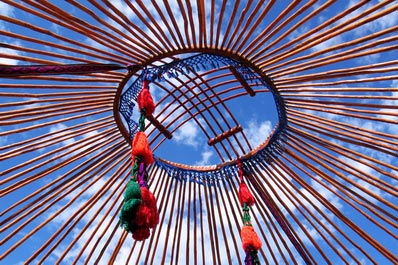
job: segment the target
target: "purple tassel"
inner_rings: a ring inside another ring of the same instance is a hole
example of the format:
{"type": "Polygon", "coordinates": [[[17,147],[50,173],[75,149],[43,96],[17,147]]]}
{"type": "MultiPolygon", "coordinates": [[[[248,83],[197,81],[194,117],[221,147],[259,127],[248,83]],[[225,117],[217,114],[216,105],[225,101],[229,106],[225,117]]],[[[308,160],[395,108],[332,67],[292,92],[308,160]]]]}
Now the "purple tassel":
{"type": "Polygon", "coordinates": [[[251,253],[251,251],[247,251],[249,252],[246,252],[246,256],[244,262],[245,265],[253,265],[254,263],[253,264],[253,259],[251,253]]]}
{"type": "Polygon", "coordinates": [[[139,168],[138,176],[137,177],[140,187],[147,187],[146,183],[144,177],[145,179],[145,163],[143,162],[141,162],[139,168]]]}
{"type": "Polygon", "coordinates": [[[244,262],[245,265],[260,265],[260,262],[258,258],[257,251],[250,246],[246,249],[246,256],[244,262]]]}

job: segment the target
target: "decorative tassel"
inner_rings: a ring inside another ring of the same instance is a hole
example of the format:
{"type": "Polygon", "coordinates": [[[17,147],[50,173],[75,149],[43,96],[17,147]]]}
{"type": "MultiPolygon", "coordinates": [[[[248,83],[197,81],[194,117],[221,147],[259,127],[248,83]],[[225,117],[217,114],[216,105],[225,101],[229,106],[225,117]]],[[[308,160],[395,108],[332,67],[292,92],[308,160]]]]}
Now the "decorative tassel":
{"type": "Polygon", "coordinates": [[[246,185],[243,181],[244,172],[243,171],[242,165],[240,159],[238,159],[237,162],[239,178],[240,178],[240,182],[238,194],[238,197],[242,207],[245,203],[249,206],[250,206],[254,205],[255,201],[254,197],[253,196],[250,191],[246,185]]]}
{"type": "Polygon", "coordinates": [[[155,108],[155,105],[152,97],[149,90],[149,81],[147,80],[143,80],[143,87],[139,94],[137,98],[138,105],[140,110],[144,109],[147,116],[151,116],[154,112],[155,108]]]}
{"type": "Polygon", "coordinates": [[[152,193],[145,187],[141,187],[142,200],[136,212],[135,217],[133,221],[134,227],[136,227],[132,235],[135,240],[142,241],[150,236],[150,229],[155,227],[159,222],[159,214],[157,210],[156,200],[152,193]]]}
{"type": "Polygon", "coordinates": [[[246,226],[246,225],[242,227],[241,233],[242,245],[244,250],[247,251],[249,251],[251,247],[252,248],[255,250],[261,249],[262,243],[257,234],[252,226],[246,226]]]}
{"type": "Polygon", "coordinates": [[[251,248],[250,250],[246,252],[246,256],[244,261],[245,263],[245,265],[260,265],[259,259],[258,257],[257,250],[255,250],[251,248]]]}
{"type": "Polygon", "coordinates": [[[140,228],[134,231],[132,235],[133,238],[138,241],[142,241],[146,239],[150,236],[150,232],[149,228],[147,228],[143,227],[145,228],[140,228]]]}
{"type": "Polygon", "coordinates": [[[243,207],[244,203],[245,203],[249,206],[253,206],[255,202],[255,200],[253,196],[244,182],[242,181],[239,186],[238,197],[242,207],[243,207]]]}
{"type": "Polygon", "coordinates": [[[140,131],[136,133],[132,142],[132,158],[133,162],[132,177],[126,188],[124,200],[120,215],[120,223],[123,228],[129,232],[131,232],[134,239],[140,241],[147,239],[150,235],[150,229],[155,227],[159,222],[159,215],[156,204],[156,200],[153,194],[148,190],[147,183],[146,166],[154,162],[153,156],[146,134],[144,133],[145,127],[145,115],[152,115],[155,107],[148,88],[148,80],[143,80],[143,88],[137,100],[140,108],[141,116],[139,122],[139,127],[140,131]]]}
{"type": "Polygon", "coordinates": [[[159,214],[157,210],[156,204],[156,200],[153,194],[146,188],[141,187],[142,200],[137,211],[136,216],[136,222],[138,226],[144,227],[153,228],[158,224],[159,220],[159,214]]]}
{"type": "Polygon", "coordinates": [[[132,146],[132,155],[141,157],[144,161],[148,165],[154,162],[153,154],[152,153],[146,134],[143,132],[137,132],[133,139],[132,146]]]}
{"type": "Polygon", "coordinates": [[[253,258],[250,252],[246,252],[246,256],[244,262],[245,265],[251,265],[255,264],[253,262],[253,258]]]}
{"type": "Polygon", "coordinates": [[[254,229],[251,223],[251,218],[249,212],[250,210],[248,206],[253,206],[255,202],[255,199],[246,185],[243,181],[244,173],[241,162],[238,158],[237,162],[238,170],[240,181],[238,196],[243,212],[243,226],[241,232],[242,245],[246,255],[244,262],[245,262],[245,265],[259,265],[260,263],[257,254],[257,250],[261,248],[262,244],[260,239],[254,229]]]}
{"type": "Polygon", "coordinates": [[[132,222],[130,221],[135,219],[136,212],[139,207],[141,203],[141,190],[139,184],[133,180],[130,180],[127,185],[124,196],[124,203],[121,210],[120,215],[120,224],[123,228],[129,232],[133,232],[137,229],[136,228],[132,222]]]}

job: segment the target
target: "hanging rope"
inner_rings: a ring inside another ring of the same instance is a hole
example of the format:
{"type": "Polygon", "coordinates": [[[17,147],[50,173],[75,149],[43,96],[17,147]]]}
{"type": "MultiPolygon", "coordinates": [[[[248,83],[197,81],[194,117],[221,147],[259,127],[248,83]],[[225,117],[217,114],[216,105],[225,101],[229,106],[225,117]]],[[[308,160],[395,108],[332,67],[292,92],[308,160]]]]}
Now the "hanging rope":
{"type": "Polygon", "coordinates": [[[251,223],[251,218],[249,212],[250,211],[249,206],[253,206],[255,202],[253,195],[250,192],[243,180],[244,174],[241,162],[239,158],[237,160],[238,172],[240,180],[238,195],[240,203],[242,207],[243,213],[243,226],[241,232],[242,246],[246,253],[245,261],[245,265],[260,264],[257,252],[261,247],[262,243],[254,229],[251,223]]]}
{"type": "Polygon", "coordinates": [[[153,156],[146,134],[144,133],[145,127],[145,115],[152,115],[154,111],[155,106],[149,91],[148,83],[145,79],[143,83],[143,88],[138,97],[139,98],[138,102],[141,115],[139,121],[139,131],[135,136],[132,143],[132,160],[133,162],[132,177],[127,185],[124,198],[124,203],[121,210],[120,217],[120,224],[126,231],[130,232],[135,240],[141,241],[147,239],[150,235],[150,229],[156,227],[159,221],[159,215],[156,204],[156,200],[151,191],[149,191],[147,183],[148,179],[146,171],[146,167],[154,162],[153,156]]]}

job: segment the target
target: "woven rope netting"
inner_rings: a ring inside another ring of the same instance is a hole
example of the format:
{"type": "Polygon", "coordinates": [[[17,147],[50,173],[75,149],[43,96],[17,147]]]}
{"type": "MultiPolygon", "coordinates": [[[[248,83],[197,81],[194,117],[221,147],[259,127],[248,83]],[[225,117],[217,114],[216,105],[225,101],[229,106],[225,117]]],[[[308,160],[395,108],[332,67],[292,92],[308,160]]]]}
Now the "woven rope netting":
{"type": "Polygon", "coordinates": [[[237,162],[239,158],[246,173],[245,182],[257,201],[250,209],[251,221],[262,242],[258,255],[261,264],[397,264],[398,84],[398,2],[393,0],[371,1],[271,1],[121,1],[95,0],[75,1],[24,1],[0,0],[0,186],[0,264],[198,264],[243,264],[245,255],[241,244],[242,210],[238,198],[239,179],[237,162]],[[135,109],[134,84],[140,84],[147,70],[157,74],[150,83],[157,107],[145,130],[156,160],[147,170],[149,188],[157,199],[160,221],[147,240],[138,242],[119,226],[119,216],[125,188],[131,176],[131,140],[139,111],[135,109]],[[190,133],[186,128],[196,128],[194,137],[205,139],[203,145],[216,158],[213,164],[194,165],[178,140],[190,133]],[[274,115],[267,130],[259,126],[253,135],[240,114],[246,110],[248,120],[254,111],[263,118],[274,115]],[[188,160],[175,161],[173,154],[185,156],[188,160]],[[267,99],[268,104],[261,106],[259,99],[267,99]]]}

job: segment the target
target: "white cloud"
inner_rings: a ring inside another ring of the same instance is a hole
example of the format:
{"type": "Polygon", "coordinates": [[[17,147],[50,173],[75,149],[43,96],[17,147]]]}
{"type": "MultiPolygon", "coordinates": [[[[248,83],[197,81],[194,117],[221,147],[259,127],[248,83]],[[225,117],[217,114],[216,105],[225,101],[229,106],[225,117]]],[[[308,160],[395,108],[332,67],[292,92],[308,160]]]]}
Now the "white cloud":
{"type": "MultiPolygon", "coordinates": [[[[1,58],[0,56],[0,64],[11,65],[16,65],[18,64],[18,60],[7,58],[1,58]]],[[[4,48],[0,47],[0,54],[17,55],[21,54],[17,51],[12,49],[4,48]]]]}
{"type": "MultiPolygon", "coordinates": [[[[340,210],[343,206],[341,203],[340,199],[331,191],[336,189],[328,183],[324,181],[319,177],[316,178],[320,181],[318,182],[313,180],[311,181],[311,185],[315,191],[322,195],[325,200],[329,202],[335,207],[340,210]],[[321,182],[325,184],[326,185],[321,185],[319,182],[321,182]],[[326,188],[325,186],[327,186],[332,190],[326,188]]],[[[304,197],[308,198],[308,200],[312,202],[322,211],[322,209],[326,209],[326,208],[322,202],[321,202],[306,191],[303,190],[304,196],[304,197]]],[[[305,205],[309,207],[311,207],[309,203],[306,201],[305,205]]],[[[330,217],[333,219],[334,215],[330,217]]]]}
{"type": "MultiPolygon", "coordinates": [[[[112,0],[111,3],[111,4],[115,6],[117,10],[122,10],[124,15],[129,18],[132,19],[133,19],[135,15],[134,14],[132,10],[124,3],[120,0],[112,0]]],[[[110,10],[113,14],[113,11],[109,9],[109,12],[110,10]]],[[[114,13],[115,16],[119,16],[118,15],[114,13]]]]}
{"type": "Polygon", "coordinates": [[[10,16],[13,12],[13,8],[9,5],[5,3],[1,2],[0,3],[0,15],[10,16]]]}
{"type": "MultiPolygon", "coordinates": [[[[67,126],[62,123],[58,123],[50,127],[50,130],[49,128],[50,133],[55,133],[59,131],[63,130],[67,128],[67,126]]],[[[70,139],[66,139],[60,143],[63,145],[64,146],[70,145],[70,146],[76,141],[75,138],[68,138],[70,139]]],[[[69,130],[64,131],[66,132],[60,133],[56,133],[59,135],[56,137],[65,136],[66,136],[73,132],[69,130]]]]}
{"type": "Polygon", "coordinates": [[[271,121],[268,120],[259,122],[257,119],[251,119],[248,124],[246,129],[244,128],[246,132],[247,137],[254,148],[258,146],[264,142],[270,134],[272,130],[272,126],[271,121]]]}
{"type": "MultiPolygon", "coordinates": [[[[64,203],[68,203],[72,200],[76,199],[75,202],[65,209],[59,214],[56,215],[53,221],[59,224],[65,223],[76,211],[76,209],[80,208],[83,204],[87,202],[87,200],[95,194],[101,191],[106,184],[107,180],[103,178],[99,178],[96,182],[92,184],[88,183],[92,186],[81,194],[79,194],[85,186],[81,186],[76,188],[77,189],[67,191],[67,192],[61,203],[56,207],[52,208],[50,212],[46,215],[46,219],[54,214],[61,208],[64,203]]],[[[92,206],[89,212],[93,213],[95,211],[101,208],[104,200],[105,200],[105,196],[102,196],[96,204],[92,206]]],[[[87,213],[83,218],[84,220],[89,221],[92,215],[87,213]]],[[[111,187],[108,192],[110,192],[114,189],[111,187]]]]}
{"type": "MultiPolygon", "coordinates": [[[[5,146],[8,142],[8,135],[3,135],[5,136],[0,136],[0,146],[5,146]]],[[[4,131],[4,130],[0,128],[0,133],[4,131]]]]}
{"type": "Polygon", "coordinates": [[[183,112],[183,108],[177,103],[174,103],[169,106],[166,108],[167,103],[165,103],[157,106],[155,113],[160,112],[160,115],[158,119],[160,121],[164,119],[164,117],[168,116],[166,120],[163,122],[166,123],[166,124],[173,120],[183,112]]]}
{"type": "MultiPolygon", "coordinates": [[[[90,210],[82,216],[82,218],[71,232],[70,234],[70,238],[74,238],[78,236],[82,227],[92,220],[92,216],[98,211],[98,215],[90,225],[86,231],[81,235],[79,240],[75,244],[67,253],[63,260],[65,262],[72,262],[83,247],[86,242],[90,242],[82,256],[78,262],[79,263],[88,256],[88,251],[92,249],[96,241],[105,231],[107,223],[112,223],[111,219],[113,215],[106,216],[104,221],[101,225],[100,222],[104,216],[106,206],[105,201],[109,195],[115,188],[115,185],[111,186],[105,195],[101,196],[95,204],[90,206],[90,210]],[[96,232],[94,230],[98,228],[96,232]]],[[[82,186],[71,192],[69,192],[57,206],[52,208],[45,218],[46,219],[55,214],[57,214],[50,224],[56,228],[60,225],[68,221],[70,217],[76,213],[76,210],[83,206],[87,201],[91,197],[102,190],[107,181],[103,178],[99,178],[92,186],[83,193],[79,195],[83,188],[82,186]],[[77,199],[74,203],[70,205],[60,213],[56,213],[63,205],[73,199],[77,199]]],[[[115,246],[115,240],[121,237],[123,231],[122,229],[118,229],[111,243],[113,247],[110,247],[105,251],[102,260],[108,260],[112,254],[109,249],[113,249],[115,246]]],[[[49,259],[58,259],[64,251],[67,243],[62,244],[62,242],[52,253],[49,259]]],[[[106,232],[99,245],[103,245],[107,239],[112,236],[110,228],[106,232]]],[[[94,252],[92,258],[98,257],[101,251],[101,247],[97,247],[94,252]]],[[[122,249],[120,253],[127,251],[122,249]]]]}
{"type": "Polygon", "coordinates": [[[344,42],[342,37],[343,36],[339,35],[338,36],[328,39],[320,43],[313,47],[312,46],[312,50],[316,52],[319,51],[326,49],[344,42]]]}
{"type": "MultiPolygon", "coordinates": [[[[397,126],[398,118],[398,110],[396,109],[382,109],[384,108],[378,110],[381,112],[392,113],[396,115],[392,115],[394,116],[388,115],[378,114],[377,117],[392,121],[395,121],[395,124],[385,125],[384,126],[386,131],[394,135],[398,135],[398,124],[397,126]]],[[[385,105],[398,106],[398,100],[394,99],[390,100],[385,100],[380,101],[380,104],[385,105]]],[[[398,80],[393,80],[391,83],[390,87],[393,88],[398,88],[398,80]]],[[[391,96],[394,97],[398,97],[398,91],[393,91],[395,92],[391,92],[391,96]]]]}
{"type": "MultiPolygon", "coordinates": [[[[0,2],[0,15],[8,16],[12,16],[14,8],[6,3],[0,2]]],[[[0,58],[0,64],[17,65],[18,63],[18,61],[13,59],[5,58],[0,58]]],[[[15,50],[5,48],[1,48],[0,46],[0,54],[2,53],[10,55],[17,55],[20,53],[15,50]]],[[[0,29],[4,29],[5,28],[3,23],[0,22],[0,29]]]]}
{"type": "Polygon", "coordinates": [[[199,144],[198,137],[199,130],[197,125],[194,120],[190,120],[183,125],[176,131],[174,132],[173,136],[173,140],[180,144],[189,145],[187,146],[197,147],[199,144]]]}
{"type": "MultiPolygon", "coordinates": [[[[58,140],[64,139],[57,143],[53,143],[50,147],[54,149],[58,147],[68,147],[64,150],[60,151],[62,153],[58,153],[55,155],[61,154],[65,154],[55,162],[57,163],[68,159],[71,157],[86,151],[106,141],[106,138],[102,138],[100,137],[95,141],[89,144],[86,143],[92,139],[88,139],[96,136],[97,135],[102,133],[97,130],[91,131],[86,133],[82,135],[77,135],[73,137],[70,137],[71,134],[75,133],[75,130],[67,130],[61,133],[60,131],[68,127],[64,124],[60,123],[54,125],[49,128],[49,133],[57,133],[49,137],[58,140]]],[[[94,151],[90,152],[86,155],[88,159],[95,156],[103,150],[101,149],[94,151]]],[[[44,152],[45,150],[41,148],[40,152],[44,152]]]]}
{"type": "MultiPolygon", "coordinates": [[[[398,24],[398,16],[396,15],[396,11],[383,16],[376,20],[368,22],[366,24],[356,28],[353,31],[354,34],[358,36],[363,36],[367,34],[375,32],[398,24]]],[[[347,19],[349,19],[356,16],[361,13],[373,6],[374,6],[374,3],[369,2],[369,3],[351,13],[348,17],[347,19]]],[[[354,0],[351,0],[348,5],[348,6],[352,6],[358,2],[354,0]]],[[[391,5],[388,5],[384,8],[387,8],[391,5]]]]}
{"type": "Polygon", "coordinates": [[[68,127],[62,123],[58,123],[50,127],[50,129],[49,129],[51,133],[53,133],[64,129],[68,127]]]}
{"type": "Polygon", "coordinates": [[[201,160],[195,163],[197,165],[208,165],[210,161],[211,158],[213,157],[214,153],[212,150],[206,150],[201,153],[201,160]]]}
{"type": "MultiPolygon", "coordinates": [[[[394,80],[391,82],[391,86],[390,87],[394,88],[398,88],[398,80],[394,80]]],[[[394,92],[397,93],[398,93],[398,92],[394,92]]]]}
{"type": "MultiPolygon", "coordinates": [[[[353,186],[355,185],[350,185],[352,190],[373,203],[378,204],[379,200],[373,196],[369,195],[368,191],[373,194],[377,197],[381,195],[382,192],[380,188],[362,179],[358,179],[358,177],[352,175],[348,175],[349,178],[355,181],[356,184],[366,191],[353,186]]],[[[380,180],[381,174],[364,164],[359,161],[355,161],[351,159],[346,157],[340,156],[339,159],[345,162],[351,166],[354,167],[358,174],[362,176],[362,175],[366,174],[378,179],[380,180]]],[[[387,198],[390,196],[386,193],[383,193],[383,197],[387,198]]]]}

